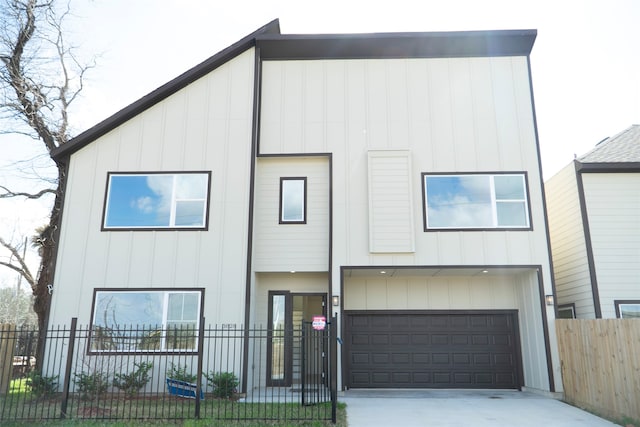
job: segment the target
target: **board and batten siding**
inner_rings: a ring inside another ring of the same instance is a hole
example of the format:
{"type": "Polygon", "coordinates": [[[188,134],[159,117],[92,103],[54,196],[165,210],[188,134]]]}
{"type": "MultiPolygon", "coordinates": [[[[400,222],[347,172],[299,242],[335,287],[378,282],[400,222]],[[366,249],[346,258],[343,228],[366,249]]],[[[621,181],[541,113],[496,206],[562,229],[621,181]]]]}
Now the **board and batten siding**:
{"type": "Polygon", "coordinates": [[[513,276],[513,281],[517,294],[519,320],[525,387],[540,390],[549,390],[549,382],[547,358],[545,343],[545,337],[541,307],[545,307],[548,324],[547,330],[549,337],[551,364],[556,392],[562,392],[562,379],[560,362],[556,346],[554,316],[555,306],[544,305],[540,298],[538,273],[534,270],[513,276]]]}
{"type": "Polygon", "coordinates": [[[51,324],[68,324],[73,316],[83,325],[89,322],[94,287],[128,288],[205,288],[204,314],[208,322],[243,323],[248,219],[254,67],[254,50],[249,50],[136,116],[78,151],[71,156],[50,319],[51,324]],[[211,171],[208,231],[101,231],[101,225],[108,172],[211,171]]]}
{"type": "Polygon", "coordinates": [[[581,211],[574,163],[572,162],[547,181],[545,187],[548,215],[550,239],[552,251],[557,298],[557,305],[575,303],[577,318],[595,318],[595,311],[588,262],[583,220],[581,211]]]}
{"type": "MultiPolygon", "coordinates": [[[[438,58],[277,61],[264,61],[263,66],[260,142],[260,154],[299,153],[331,153],[333,157],[334,257],[336,265],[425,265],[548,264],[548,254],[527,57],[500,57],[496,58],[438,58]],[[527,173],[533,231],[517,232],[456,232],[436,233],[422,232],[423,211],[420,176],[421,172],[478,172],[521,171],[527,173]],[[411,153],[413,227],[415,231],[415,251],[402,253],[374,253],[370,251],[368,180],[368,152],[377,150],[405,150],[411,153]]],[[[550,272],[545,271],[545,283],[550,283],[550,272]]]]}
{"type": "Polygon", "coordinates": [[[518,309],[517,293],[512,280],[508,277],[454,277],[414,277],[398,278],[376,277],[364,277],[346,278],[344,285],[344,310],[464,310],[487,309],[518,309]]]}
{"type": "Polygon", "coordinates": [[[369,151],[368,156],[369,212],[369,246],[371,252],[401,253],[415,251],[415,234],[413,214],[411,157],[410,152],[406,151],[369,151]]]}
{"type": "Polygon", "coordinates": [[[329,191],[330,182],[329,171],[329,159],[325,156],[301,157],[263,157],[257,159],[254,220],[254,245],[253,268],[255,272],[280,272],[287,271],[327,272],[329,264],[329,191]],[[307,177],[307,216],[305,224],[279,224],[280,182],[281,177],[307,177]]]}
{"type": "Polygon", "coordinates": [[[588,218],[595,269],[597,276],[602,318],[616,318],[614,300],[640,300],[640,173],[582,173],[586,209],[588,218]]]}

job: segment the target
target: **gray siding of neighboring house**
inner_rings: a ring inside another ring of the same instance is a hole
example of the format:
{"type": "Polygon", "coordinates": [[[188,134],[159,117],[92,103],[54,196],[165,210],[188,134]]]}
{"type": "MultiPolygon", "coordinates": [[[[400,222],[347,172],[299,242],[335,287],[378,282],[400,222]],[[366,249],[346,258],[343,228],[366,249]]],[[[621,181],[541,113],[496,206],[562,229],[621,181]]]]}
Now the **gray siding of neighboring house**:
{"type": "Polygon", "coordinates": [[[601,309],[603,318],[616,318],[614,300],[640,300],[640,173],[583,173],[583,182],[595,267],[597,275],[601,309]]]}
{"type": "Polygon", "coordinates": [[[595,318],[593,295],[589,270],[583,220],[580,205],[575,167],[573,161],[545,183],[545,190],[547,201],[550,237],[553,257],[555,279],[557,295],[557,304],[575,304],[577,318],[595,318]]]}

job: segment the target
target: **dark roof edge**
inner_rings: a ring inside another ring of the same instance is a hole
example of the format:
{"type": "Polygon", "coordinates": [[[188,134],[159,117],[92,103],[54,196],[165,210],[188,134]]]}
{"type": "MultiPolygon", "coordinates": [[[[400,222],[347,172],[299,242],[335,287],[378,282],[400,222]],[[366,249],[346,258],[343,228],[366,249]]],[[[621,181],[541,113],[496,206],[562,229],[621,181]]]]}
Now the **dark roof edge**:
{"type": "Polygon", "coordinates": [[[376,58],[463,57],[502,56],[529,56],[537,35],[537,30],[531,29],[521,30],[493,30],[471,31],[430,32],[374,33],[334,34],[265,34],[258,37],[256,43],[261,51],[261,58],[266,60],[303,59],[353,59],[376,58]],[[396,43],[402,39],[402,44],[396,43]]]}
{"type": "Polygon", "coordinates": [[[258,36],[264,34],[280,34],[279,20],[275,19],[252,33],[214,55],[136,101],[92,127],[81,133],[64,144],[52,151],[51,155],[55,159],[60,159],[80,149],[94,140],[114,129],[123,123],[202,77],[255,45],[255,41],[258,36]]]}
{"type": "Polygon", "coordinates": [[[591,173],[636,173],[640,172],[640,162],[602,162],[592,163],[575,160],[575,166],[576,172],[582,173],[586,172],[591,173]]]}

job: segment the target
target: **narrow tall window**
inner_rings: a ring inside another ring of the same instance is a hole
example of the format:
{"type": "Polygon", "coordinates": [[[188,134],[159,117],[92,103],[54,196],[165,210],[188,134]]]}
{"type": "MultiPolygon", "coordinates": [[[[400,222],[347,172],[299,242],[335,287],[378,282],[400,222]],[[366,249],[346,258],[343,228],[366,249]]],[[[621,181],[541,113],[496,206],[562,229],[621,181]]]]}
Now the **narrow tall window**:
{"type": "Polygon", "coordinates": [[[302,224],[306,223],[306,177],[284,177],[280,179],[280,218],[279,222],[282,224],[302,224]]]}
{"type": "Polygon", "coordinates": [[[197,173],[112,173],[108,175],[105,207],[103,225],[103,230],[126,229],[205,229],[207,222],[207,214],[210,179],[210,173],[197,173]]]}

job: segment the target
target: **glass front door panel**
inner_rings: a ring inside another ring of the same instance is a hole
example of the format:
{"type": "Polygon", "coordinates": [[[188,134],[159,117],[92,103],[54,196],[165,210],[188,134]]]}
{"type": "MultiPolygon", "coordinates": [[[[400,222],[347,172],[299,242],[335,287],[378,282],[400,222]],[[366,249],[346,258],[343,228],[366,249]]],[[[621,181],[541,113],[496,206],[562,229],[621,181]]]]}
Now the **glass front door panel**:
{"type": "Polygon", "coordinates": [[[285,377],[285,313],[286,295],[272,295],[272,319],[271,326],[272,330],[271,349],[271,381],[283,381],[285,377]]]}
{"type": "MultiPolygon", "coordinates": [[[[275,386],[298,386],[302,383],[303,357],[310,357],[310,347],[303,349],[303,334],[309,334],[310,326],[314,316],[324,316],[326,295],[316,294],[300,294],[280,293],[272,292],[270,296],[269,318],[270,336],[269,342],[268,385],[275,386]]],[[[314,347],[311,352],[322,352],[321,348],[314,347]]]]}

